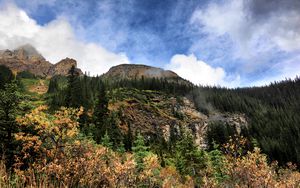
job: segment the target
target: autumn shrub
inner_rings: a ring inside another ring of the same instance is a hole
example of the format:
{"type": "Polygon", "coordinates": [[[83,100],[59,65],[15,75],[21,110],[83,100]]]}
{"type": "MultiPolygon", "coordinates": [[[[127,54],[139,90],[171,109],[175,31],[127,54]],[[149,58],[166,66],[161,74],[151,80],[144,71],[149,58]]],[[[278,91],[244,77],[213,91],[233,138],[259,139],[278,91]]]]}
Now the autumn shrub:
{"type": "MultiPolygon", "coordinates": [[[[139,163],[143,163],[142,170],[136,161],[136,155],[129,153],[123,153],[115,152],[109,148],[104,146],[95,144],[93,141],[83,138],[79,132],[77,121],[83,109],[71,109],[63,108],[52,115],[47,112],[47,106],[41,106],[23,117],[18,118],[17,121],[20,125],[23,131],[16,134],[16,140],[22,143],[22,148],[20,154],[16,156],[15,173],[24,185],[31,187],[142,187],[159,187],[168,184],[161,175],[161,171],[166,171],[161,167],[157,156],[150,152],[149,155],[145,155],[139,163]]],[[[174,178],[174,184],[181,184],[178,178],[174,178]]]]}
{"type": "Polygon", "coordinates": [[[113,187],[118,187],[122,188],[129,187],[162,187],[166,188],[173,187],[195,187],[195,185],[203,187],[300,187],[300,175],[295,165],[289,163],[287,168],[278,167],[277,162],[269,163],[266,155],[262,154],[259,147],[249,151],[245,150],[246,139],[238,136],[230,138],[228,142],[221,147],[216,147],[211,151],[202,151],[200,156],[194,154],[196,150],[184,150],[185,145],[193,145],[188,136],[179,143],[177,155],[184,155],[183,163],[162,167],[157,156],[147,149],[142,142],[142,137],[136,142],[134,152],[115,152],[111,148],[96,144],[80,134],[78,126],[78,119],[83,109],[62,108],[53,114],[47,113],[47,106],[41,106],[30,113],[17,119],[22,131],[15,134],[15,138],[20,142],[21,146],[20,152],[17,156],[13,175],[6,170],[4,161],[0,159],[0,187],[113,187]],[[185,169],[187,165],[191,165],[188,159],[192,157],[194,163],[191,169],[197,169],[197,173],[193,175],[180,173],[179,167],[185,169]],[[196,163],[198,158],[201,159],[199,168],[196,163]],[[199,176],[197,180],[194,176],[199,176]]]}
{"type": "Polygon", "coordinates": [[[269,164],[267,156],[264,154],[262,154],[260,148],[256,147],[251,151],[247,151],[245,154],[245,145],[247,141],[244,137],[235,136],[234,138],[230,138],[229,142],[223,146],[225,152],[226,161],[225,159],[226,169],[222,172],[228,177],[220,185],[232,187],[300,187],[300,173],[296,170],[295,166],[290,164],[288,168],[283,168],[278,166],[276,162],[269,164]]]}

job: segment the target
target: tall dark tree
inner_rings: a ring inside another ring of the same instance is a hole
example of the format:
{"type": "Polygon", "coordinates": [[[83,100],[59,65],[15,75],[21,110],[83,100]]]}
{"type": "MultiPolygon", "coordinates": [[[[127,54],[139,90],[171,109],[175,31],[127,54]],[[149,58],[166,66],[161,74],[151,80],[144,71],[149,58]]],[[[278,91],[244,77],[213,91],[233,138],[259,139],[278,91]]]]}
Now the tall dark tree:
{"type": "Polygon", "coordinates": [[[128,129],[126,135],[124,137],[124,144],[125,148],[127,151],[131,151],[132,150],[133,140],[133,136],[130,122],[128,122],[127,125],[128,129]]]}
{"type": "Polygon", "coordinates": [[[5,88],[5,84],[11,82],[13,80],[14,76],[11,70],[5,66],[1,65],[0,66],[0,89],[4,89],[5,88]]]}
{"type": "Polygon", "coordinates": [[[215,144],[220,145],[227,143],[230,138],[230,136],[234,136],[237,133],[234,127],[233,127],[228,124],[224,123],[220,121],[216,121],[209,124],[208,123],[208,128],[206,134],[206,139],[208,143],[208,146],[210,150],[214,149],[214,146],[215,144]]]}
{"type": "Polygon", "coordinates": [[[176,144],[175,159],[175,165],[176,167],[182,175],[188,175],[194,177],[196,181],[196,183],[199,183],[200,179],[200,173],[201,169],[205,167],[205,161],[204,152],[198,149],[194,142],[193,136],[188,131],[183,128],[181,130],[181,137],[179,141],[178,140],[176,144]]]}
{"type": "Polygon", "coordinates": [[[74,64],[69,71],[68,80],[68,84],[66,96],[66,106],[69,107],[75,107],[75,103],[76,104],[78,99],[76,99],[76,88],[78,88],[78,85],[76,85],[76,80],[78,75],[76,74],[76,70],[74,64]]]}
{"type": "Polygon", "coordinates": [[[18,131],[18,127],[16,121],[17,112],[20,101],[20,94],[18,91],[18,87],[16,83],[12,82],[13,83],[6,84],[4,89],[0,91],[0,141],[1,147],[0,154],[1,156],[5,156],[7,163],[7,167],[11,167],[13,163],[13,161],[16,144],[13,134],[17,132],[18,131]]]}
{"type": "Polygon", "coordinates": [[[112,112],[109,116],[107,121],[108,125],[107,127],[107,131],[110,137],[113,144],[113,149],[115,149],[115,150],[119,148],[123,141],[123,136],[119,127],[118,126],[117,119],[118,121],[118,116],[116,112],[112,112]]]}
{"type": "Polygon", "coordinates": [[[100,143],[101,139],[104,135],[107,130],[108,126],[108,100],[106,94],[106,89],[104,84],[102,82],[101,85],[98,95],[98,99],[95,106],[94,116],[94,120],[95,128],[94,138],[97,143],[100,143]]]}
{"type": "Polygon", "coordinates": [[[144,138],[140,133],[138,133],[135,142],[134,140],[134,145],[132,149],[133,153],[134,153],[134,157],[137,164],[137,169],[138,171],[142,171],[144,168],[144,164],[143,159],[147,156],[149,155],[148,147],[145,145],[144,138]]]}

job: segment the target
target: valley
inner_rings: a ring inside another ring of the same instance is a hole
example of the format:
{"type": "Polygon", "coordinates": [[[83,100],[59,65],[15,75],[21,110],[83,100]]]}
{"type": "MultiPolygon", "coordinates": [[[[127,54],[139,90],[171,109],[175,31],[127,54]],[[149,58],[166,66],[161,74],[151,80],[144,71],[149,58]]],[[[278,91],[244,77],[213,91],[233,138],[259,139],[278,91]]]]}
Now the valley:
{"type": "Polygon", "coordinates": [[[12,183],[4,168],[12,169],[19,185],[36,185],[37,181],[41,181],[41,187],[67,185],[71,187],[91,186],[124,187],[141,186],[154,187],[158,186],[167,187],[192,187],[197,186],[218,187],[250,184],[254,186],[264,183],[265,178],[269,178],[268,185],[294,187],[300,184],[300,174],[297,166],[300,162],[299,143],[300,128],[299,124],[300,78],[278,82],[262,87],[227,89],[229,88],[197,86],[179,76],[174,72],[143,65],[120,65],[113,67],[106,73],[100,76],[90,76],[83,74],[76,66],[76,61],[67,58],[43,75],[35,71],[42,65],[35,61],[38,57],[32,57],[27,48],[20,52],[22,56],[9,55],[9,59],[16,58],[16,60],[4,61],[0,57],[0,84],[1,148],[1,155],[5,156],[1,163],[0,173],[9,179],[0,181],[0,186],[12,183]],[[15,69],[24,64],[32,64],[22,69],[15,69]],[[37,179],[32,181],[33,176],[41,176],[37,179]],[[30,69],[33,64],[36,69],[30,69]],[[251,176],[254,172],[259,174],[251,176]]]}

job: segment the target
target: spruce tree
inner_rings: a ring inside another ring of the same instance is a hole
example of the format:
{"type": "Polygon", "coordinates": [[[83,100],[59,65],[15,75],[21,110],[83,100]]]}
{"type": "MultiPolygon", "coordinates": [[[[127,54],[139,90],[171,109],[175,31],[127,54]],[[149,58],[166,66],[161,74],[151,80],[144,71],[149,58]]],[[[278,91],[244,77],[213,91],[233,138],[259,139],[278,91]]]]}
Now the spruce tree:
{"type": "Polygon", "coordinates": [[[109,116],[107,122],[107,128],[106,128],[109,135],[113,144],[113,148],[116,149],[117,149],[123,140],[123,136],[120,129],[119,128],[117,124],[117,121],[118,117],[116,112],[112,112],[109,116]]]}
{"type": "Polygon", "coordinates": [[[144,166],[143,161],[145,157],[149,155],[148,148],[145,144],[144,142],[144,138],[139,132],[138,134],[135,141],[134,140],[134,145],[132,149],[133,153],[134,153],[134,157],[137,164],[137,167],[138,171],[142,171],[144,168],[144,166]]]}
{"type": "Polygon", "coordinates": [[[176,143],[175,160],[175,165],[176,167],[182,175],[189,175],[196,178],[200,176],[199,172],[200,172],[201,169],[205,167],[204,156],[204,155],[203,151],[199,150],[195,144],[194,141],[193,136],[186,129],[185,131],[182,127],[181,134],[181,139],[176,143]]]}
{"type": "Polygon", "coordinates": [[[117,149],[117,153],[118,152],[122,154],[124,154],[126,152],[124,142],[123,144],[123,140],[119,145],[117,149]]]}
{"type": "Polygon", "coordinates": [[[130,123],[129,122],[127,123],[128,129],[127,134],[125,136],[124,140],[124,144],[126,151],[130,151],[132,150],[133,140],[133,136],[130,123]]]}
{"type": "Polygon", "coordinates": [[[0,91],[0,137],[1,151],[0,156],[4,155],[6,159],[7,163],[7,167],[11,167],[13,161],[15,149],[14,150],[15,146],[16,143],[13,134],[17,132],[18,130],[18,126],[15,120],[17,115],[17,111],[19,106],[20,100],[20,94],[18,91],[18,87],[16,83],[12,82],[13,83],[6,84],[4,89],[0,91]]]}
{"type": "Polygon", "coordinates": [[[76,76],[77,78],[76,72],[74,64],[69,71],[68,80],[68,84],[66,96],[66,102],[65,102],[67,107],[74,107],[74,106],[76,103],[76,96],[75,98],[76,92],[76,76]]]}
{"type": "Polygon", "coordinates": [[[208,152],[209,164],[210,164],[213,171],[213,175],[214,177],[219,183],[224,181],[227,177],[228,178],[224,172],[225,164],[225,157],[222,153],[218,148],[219,147],[218,144],[214,144],[214,149],[212,151],[208,152]]]}
{"type": "Polygon", "coordinates": [[[5,66],[1,65],[0,66],[0,89],[4,89],[5,88],[5,84],[8,83],[9,83],[13,80],[14,76],[11,70],[5,66]]]}
{"type": "Polygon", "coordinates": [[[101,140],[101,144],[106,147],[112,149],[113,143],[112,143],[110,138],[107,132],[108,131],[106,131],[102,139],[101,140]]]}
{"type": "Polygon", "coordinates": [[[101,83],[100,89],[98,95],[98,99],[96,103],[94,114],[94,119],[95,129],[94,138],[97,143],[98,143],[102,140],[101,139],[107,130],[108,125],[108,100],[106,95],[106,91],[105,87],[103,83],[101,83]]]}

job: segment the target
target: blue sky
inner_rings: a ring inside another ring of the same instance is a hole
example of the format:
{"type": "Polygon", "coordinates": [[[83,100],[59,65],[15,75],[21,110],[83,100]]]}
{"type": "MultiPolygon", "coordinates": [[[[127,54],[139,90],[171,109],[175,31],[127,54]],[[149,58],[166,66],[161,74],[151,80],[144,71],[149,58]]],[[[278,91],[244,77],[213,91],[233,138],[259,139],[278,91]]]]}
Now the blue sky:
{"type": "Polygon", "coordinates": [[[93,0],[80,1],[68,0],[29,1],[21,0],[8,1],[0,0],[0,15],[2,22],[0,36],[6,40],[0,44],[0,48],[13,48],[23,43],[31,43],[50,61],[54,63],[65,56],[70,56],[76,59],[80,68],[94,75],[104,73],[109,67],[122,63],[131,63],[146,64],[172,70],[181,76],[197,84],[219,85],[230,87],[240,87],[266,84],[270,82],[300,75],[300,4],[298,0],[274,1],[266,0],[183,0],[103,0],[99,1],[93,0]]]}

